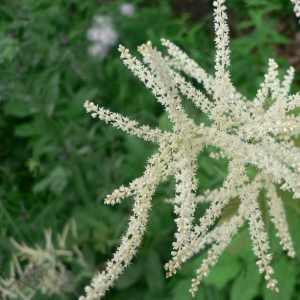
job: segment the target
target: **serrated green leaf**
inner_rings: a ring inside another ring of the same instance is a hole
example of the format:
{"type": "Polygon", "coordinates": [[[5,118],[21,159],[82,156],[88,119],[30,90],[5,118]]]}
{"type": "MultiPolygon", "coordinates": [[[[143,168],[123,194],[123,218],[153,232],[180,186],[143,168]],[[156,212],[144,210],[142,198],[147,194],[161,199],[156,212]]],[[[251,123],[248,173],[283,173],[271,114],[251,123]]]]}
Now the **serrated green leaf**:
{"type": "Polygon", "coordinates": [[[228,282],[236,276],[240,269],[240,264],[236,256],[225,252],[220,257],[216,265],[212,267],[211,266],[211,271],[208,276],[203,278],[203,282],[206,283],[210,284],[214,286],[219,289],[224,287],[228,282]]]}
{"type": "Polygon", "coordinates": [[[265,288],[263,291],[263,300],[281,300],[292,299],[293,290],[296,283],[296,268],[295,261],[289,260],[286,258],[282,258],[276,262],[274,262],[273,267],[275,271],[273,277],[277,279],[278,283],[279,292],[278,293],[265,288]]]}
{"type": "Polygon", "coordinates": [[[232,286],[230,296],[231,294],[231,300],[241,300],[239,299],[248,300],[253,299],[254,296],[259,293],[258,287],[259,289],[259,284],[262,278],[262,274],[258,273],[258,268],[255,263],[250,263],[246,265],[246,266],[239,275],[234,281],[232,286]]]}

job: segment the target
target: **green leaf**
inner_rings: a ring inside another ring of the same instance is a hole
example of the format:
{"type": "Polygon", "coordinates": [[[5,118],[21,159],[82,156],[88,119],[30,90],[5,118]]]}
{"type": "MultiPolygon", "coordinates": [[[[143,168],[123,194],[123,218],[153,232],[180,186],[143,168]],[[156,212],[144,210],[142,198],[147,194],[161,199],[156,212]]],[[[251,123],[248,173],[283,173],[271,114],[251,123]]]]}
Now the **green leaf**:
{"type": "Polygon", "coordinates": [[[160,292],[163,290],[163,286],[165,279],[163,273],[163,267],[159,257],[158,253],[151,249],[148,253],[147,267],[146,272],[146,279],[150,290],[153,291],[160,292]]]}
{"type": "Polygon", "coordinates": [[[126,289],[131,286],[138,282],[144,271],[144,267],[145,267],[144,263],[140,260],[134,262],[130,267],[126,268],[124,272],[120,277],[116,284],[116,288],[120,290],[125,289],[126,289]]]}
{"type": "Polygon", "coordinates": [[[299,260],[300,257],[300,236],[299,232],[300,224],[300,216],[298,212],[294,209],[289,206],[285,206],[286,210],[286,214],[288,225],[289,230],[292,240],[295,252],[299,260]]]}
{"type": "Polygon", "coordinates": [[[128,153],[125,157],[125,159],[122,165],[119,170],[120,172],[124,172],[124,174],[127,174],[128,178],[133,178],[137,176],[137,174],[142,174],[144,170],[144,166],[148,158],[153,152],[153,146],[139,138],[133,136],[125,135],[124,145],[128,153]]]}
{"type": "Polygon", "coordinates": [[[60,166],[56,166],[49,175],[34,185],[33,190],[34,193],[38,193],[43,191],[49,188],[55,195],[59,195],[63,190],[67,184],[68,182],[68,178],[69,178],[71,174],[70,170],[60,166]]]}
{"type": "Polygon", "coordinates": [[[158,123],[160,128],[165,131],[172,131],[173,125],[171,121],[169,119],[166,113],[163,113],[159,118],[158,123]]]}
{"type": "Polygon", "coordinates": [[[78,155],[85,155],[90,152],[91,152],[91,149],[89,145],[86,145],[82,147],[77,150],[76,153],[78,155]]]}
{"type": "Polygon", "coordinates": [[[201,293],[201,290],[196,293],[194,298],[189,291],[190,287],[191,289],[191,283],[192,285],[191,279],[185,279],[183,280],[178,281],[172,291],[173,296],[173,300],[197,300],[204,300],[203,293],[201,293]]]}
{"type": "Polygon", "coordinates": [[[213,176],[217,173],[216,172],[215,161],[212,159],[206,156],[202,155],[199,160],[200,160],[199,163],[200,168],[204,170],[208,175],[213,176]]]}
{"type": "Polygon", "coordinates": [[[86,100],[93,101],[94,101],[95,96],[98,94],[99,90],[95,88],[90,88],[88,89],[84,88],[80,89],[70,101],[70,103],[68,109],[68,115],[72,120],[75,116],[76,117],[80,116],[85,113],[85,109],[83,106],[86,100]]]}
{"type": "Polygon", "coordinates": [[[219,223],[222,223],[226,221],[229,221],[230,218],[237,214],[239,205],[240,205],[240,200],[238,197],[234,197],[236,198],[231,199],[228,204],[224,207],[222,215],[219,221],[219,223]]]}
{"type": "Polygon", "coordinates": [[[235,235],[226,250],[226,252],[228,252],[237,255],[241,258],[246,261],[250,261],[255,263],[256,258],[252,250],[252,245],[251,240],[248,229],[248,226],[244,226],[244,227],[240,229],[237,235],[235,235]]]}
{"type": "Polygon", "coordinates": [[[282,201],[288,206],[294,209],[300,217],[300,203],[299,199],[293,199],[292,197],[292,193],[284,192],[278,194],[281,195],[282,201]]]}
{"type": "Polygon", "coordinates": [[[240,269],[240,264],[236,256],[225,252],[220,257],[216,265],[212,267],[211,266],[211,271],[208,276],[203,278],[203,282],[206,283],[210,284],[218,288],[222,288],[232,279],[236,276],[240,269]]]}
{"type": "Polygon", "coordinates": [[[45,88],[45,92],[44,96],[46,101],[45,112],[48,117],[51,117],[54,110],[55,103],[58,101],[59,95],[59,88],[60,74],[55,72],[49,80],[48,83],[45,88]]]}
{"type": "Polygon", "coordinates": [[[295,252],[297,257],[300,258],[300,237],[299,233],[300,223],[300,213],[299,215],[300,207],[300,201],[297,199],[293,199],[292,197],[292,193],[283,191],[277,188],[277,192],[284,204],[289,231],[291,236],[295,252]]]}
{"type": "Polygon", "coordinates": [[[33,154],[33,158],[39,159],[41,155],[48,153],[57,153],[59,150],[58,146],[56,146],[53,142],[53,138],[50,134],[48,135],[40,135],[39,138],[35,139],[34,143],[33,154]]]}
{"type": "Polygon", "coordinates": [[[230,299],[233,300],[241,300],[239,299],[248,300],[253,299],[254,297],[258,292],[258,290],[259,284],[262,278],[262,274],[258,273],[258,268],[254,262],[247,264],[245,269],[243,271],[234,281],[231,290],[231,295],[230,299]]]}
{"type": "Polygon", "coordinates": [[[296,283],[296,268],[295,261],[290,260],[282,258],[272,265],[275,271],[273,277],[278,280],[278,287],[280,291],[277,293],[265,288],[263,291],[263,300],[281,300],[292,299],[293,290],[296,283]]]}
{"type": "Polygon", "coordinates": [[[15,135],[19,137],[28,137],[36,135],[37,131],[36,125],[34,121],[32,122],[24,123],[20,125],[15,128],[15,135]]]}
{"type": "Polygon", "coordinates": [[[10,115],[21,118],[29,116],[35,114],[40,110],[36,102],[30,97],[22,95],[16,95],[14,98],[4,103],[4,108],[5,114],[10,115]]]}

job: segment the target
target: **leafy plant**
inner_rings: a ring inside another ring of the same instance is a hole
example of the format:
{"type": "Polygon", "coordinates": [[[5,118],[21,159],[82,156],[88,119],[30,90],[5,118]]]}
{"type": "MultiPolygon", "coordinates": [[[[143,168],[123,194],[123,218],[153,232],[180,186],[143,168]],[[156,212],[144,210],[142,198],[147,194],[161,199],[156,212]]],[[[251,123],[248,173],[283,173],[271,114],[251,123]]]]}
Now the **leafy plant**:
{"type": "MultiPolygon", "coordinates": [[[[81,273],[81,277],[73,286],[78,295],[88,283],[93,267],[95,272],[104,268],[103,262],[110,258],[126,228],[131,206],[130,200],[121,204],[117,210],[103,205],[103,198],[121,184],[126,184],[142,174],[147,159],[157,148],[93,120],[82,113],[82,100],[88,99],[114,111],[123,113],[153,127],[158,125],[164,130],[171,130],[171,125],[164,111],[147,90],[126,71],[120,60],[116,45],[112,47],[105,58],[88,55],[88,49],[91,43],[87,38],[87,32],[93,25],[95,15],[110,17],[118,36],[118,42],[131,49],[151,39],[156,45],[162,37],[170,39],[197,61],[210,73],[214,73],[213,62],[212,16],[208,15],[203,19],[197,22],[187,14],[182,15],[167,1],[134,1],[136,13],[131,17],[121,15],[120,8],[123,1],[10,1],[3,0],[0,6],[0,136],[0,193],[1,251],[0,255],[1,277],[10,278],[9,261],[15,251],[9,240],[10,235],[19,243],[24,242],[30,247],[39,244],[42,248],[44,239],[42,228],[51,228],[55,237],[72,216],[76,219],[78,230],[78,238],[69,241],[80,248],[90,267],[82,266],[70,261],[65,265],[75,277],[81,273]]],[[[139,255],[130,269],[123,274],[118,285],[106,295],[110,299],[188,299],[191,271],[183,267],[178,276],[166,280],[163,274],[163,266],[169,259],[174,228],[172,207],[162,199],[172,198],[175,181],[171,179],[168,183],[160,185],[154,198],[148,231],[139,255]]],[[[284,31],[277,31],[277,25],[291,15],[292,7],[282,0],[270,1],[243,1],[237,6],[235,1],[228,0],[232,38],[232,74],[237,74],[231,80],[249,97],[253,96],[265,71],[267,53],[272,52],[279,44],[288,42],[284,31]],[[265,39],[243,38],[259,34],[260,29],[264,31],[265,39]],[[249,41],[252,45],[246,57],[243,53],[249,41]],[[248,15],[249,9],[255,11],[256,15],[248,15]],[[243,28],[238,28],[239,22],[245,22],[243,28]]],[[[225,299],[238,296],[241,279],[250,267],[250,257],[241,254],[250,242],[241,232],[239,240],[228,248],[225,261],[238,260],[240,268],[236,277],[232,277],[219,289],[218,278],[214,278],[216,284],[204,281],[196,298],[225,299]]],[[[216,162],[207,155],[218,150],[213,147],[204,150],[197,159],[199,166],[196,176],[200,181],[199,193],[220,186],[228,172],[228,160],[222,159],[216,162]]],[[[298,204],[288,193],[282,194],[278,191],[284,201],[290,230],[298,254],[298,204]]],[[[197,124],[210,122],[205,115],[196,113],[192,105],[184,101],[184,107],[191,115],[197,124]]],[[[260,298],[267,297],[260,282],[248,296],[260,298]]],[[[226,215],[229,219],[237,210],[238,202],[231,202],[226,209],[226,215]]],[[[281,249],[274,247],[274,266],[282,258],[281,249]]],[[[201,203],[194,216],[198,219],[208,206],[201,203]]],[[[297,20],[289,17],[289,30],[297,30],[297,20]]],[[[74,292],[59,295],[64,299],[74,299],[74,292]]],[[[299,284],[292,279],[290,285],[294,287],[293,296],[299,284]]],[[[277,244],[276,237],[271,235],[271,247],[277,244]]],[[[298,267],[289,273],[297,279],[298,267]]],[[[287,64],[282,58],[279,64],[285,68],[287,64]]],[[[196,87],[202,89],[194,79],[190,81],[196,87]]],[[[35,299],[46,298],[41,294],[37,294],[35,299]]],[[[197,268],[198,256],[192,268],[197,268]]],[[[262,195],[262,207],[266,198],[262,195]]],[[[21,267],[26,267],[26,262],[22,262],[21,267]]],[[[267,231],[273,230],[271,224],[267,231]]]]}

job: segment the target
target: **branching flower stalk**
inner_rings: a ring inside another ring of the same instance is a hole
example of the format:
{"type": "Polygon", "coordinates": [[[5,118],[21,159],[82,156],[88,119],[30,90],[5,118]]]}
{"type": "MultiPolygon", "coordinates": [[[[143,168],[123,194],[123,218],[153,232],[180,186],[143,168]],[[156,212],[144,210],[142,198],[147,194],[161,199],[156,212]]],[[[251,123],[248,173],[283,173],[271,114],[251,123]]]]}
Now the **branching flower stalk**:
{"type": "MultiPolygon", "coordinates": [[[[128,186],[122,186],[106,197],[105,203],[113,205],[130,196],[134,199],[133,210],[126,233],[121,237],[121,242],[112,259],[107,262],[106,269],[95,276],[90,285],[85,288],[86,296],[81,296],[80,300],[101,299],[136,255],[146,229],[152,197],[159,183],[167,180],[169,176],[175,177],[175,198],[167,201],[174,205],[175,222],[177,227],[170,260],[165,266],[168,277],[176,273],[183,263],[207,246],[211,244],[207,259],[203,260],[192,283],[190,291],[194,296],[203,277],[208,275],[211,267],[217,263],[218,259],[240,227],[247,223],[257,261],[258,271],[263,273],[269,289],[278,291],[277,281],[273,276],[274,271],[270,264],[273,255],[269,251],[269,243],[258,201],[258,196],[262,190],[266,188],[269,210],[271,219],[278,231],[277,235],[284,249],[291,258],[295,255],[287,224],[282,201],[276,191],[276,184],[283,190],[293,191],[295,199],[300,197],[300,152],[291,138],[300,134],[299,117],[293,114],[293,110],[300,106],[300,93],[288,96],[294,72],[293,68],[289,69],[282,82],[278,78],[277,63],[270,58],[268,71],[254,99],[250,100],[240,94],[232,84],[228,68],[230,64],[229,36],[225,0],[213,1],[214,9],[215,38],[216,50],[214,76],[208,74],[176,46],[164,38],[161,43],[167,48],[168,56],[164,56],[154,48],[150,42],[137,48],[143,57],[143,63],[131,55],[128,49],[120,45],[119,50],[124,63],[145,85],[163,106],[173,126],[172,132],[163,131],[158,128],[153,129],[121,115],[87,101],[84,106],[92,115],[130,134],[158,144],[158,151],[149,158],[143,176],[132,181],[128,186]],[[207,192],[203,195],[197,195],[198,181],[196,177],[197,157],[204,147],[211,145],[221,150],[219,153],[211,153],[212,158],[226,157],[230,160],[228,169],[229,173],[221,188],[207,192]],[[189,99],[211,120],[211,125],[197,124],[185,112],[182,102],[183,97],[189,99]],[[238,197],[241,201],[236,215],[209,231],[231,199],[238,197]],[[198,222],[194,217],[197,204],[205,201],[211,203],[198,222]],[[195,88],[180,74],[181,72],[193,78],[205,88],[205,94],[195,88]],[[246,168],[249,164],[257,168],[256,178],[250,179],[246,174],[246,168]],[[274,102],[267,110],[264,105],[268,97],[274,102]]],[[[300,0],[293,0],[295,14],[299,16],[300,0]]]]}
{"type": "Polygon", "coordinates": [[[28,246],[24,243],[20,244],[11,237],[11,243],[17,251],[13,256],[9,264],[10,268],[9,273],[4,277],[0,276],[0,299],[19,299],[30,300],[36,297],[37,293],[44,296],[61,295],[67,291],[73,291],[75,280],[74,281],[64,262],[74,260],[74,256],[84,264],[83,256],[78,247],[74,244],[71,249],[66,247],[66,241],[71,224],[72,237],[77,238],[77,232],[75,220],[73,219],[65,225],[62,234],[57,234],[57,246],[52,243],[52,230],[48,229],[44,231],[45,239],[45,247],[43,248],[36,244],[34,248],[28,246]],[[24,262],[27,262],[23,268],[24,262]]]}

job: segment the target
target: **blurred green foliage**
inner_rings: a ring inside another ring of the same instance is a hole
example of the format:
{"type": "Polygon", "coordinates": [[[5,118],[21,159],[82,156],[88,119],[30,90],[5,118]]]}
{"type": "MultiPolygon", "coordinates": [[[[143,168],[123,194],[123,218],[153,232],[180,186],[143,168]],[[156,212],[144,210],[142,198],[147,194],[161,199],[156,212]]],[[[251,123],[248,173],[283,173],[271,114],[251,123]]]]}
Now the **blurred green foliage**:
{"type": "MultiPolygon", "coordinates": [[[[43,228],[51,227],[54,233],[58,233],[69,218],[74,217],[77,223],[79,239],[74,241],[80,248],[92,270],[84,270],[70,263],[69,268],[75,278],[80,273],[83,277],[74,288],[76,295],[82,294],[84,286],[90,282],[92,271],[103,270],[105,261],[110,258],[118,243],[119,238],[126,228],[132,204],[130,199],[124,201],[121,205],[110,207],[103,204],[104,196],[118,187],[141,175],[147,158],[156,149],[153,145],[120,132],[86,115],[83,104],[86,99],[135,119],[142,123],[168,130],[170,125],[162,109],[149,92],[122,64],[115,44],[104,59],[88,54],[89,41],[85,37],[95,15],[111,16],[120,43],[137,55],[136,47],[149,40],[159,47],[161,37],[168,38],[177,44],[207,70],[213,73],[214,46],[211,13],[199,21],[191,20],[187,12],[174,19],[171,2],[165,1],[150,2],[145,0],[133,1],[137,12],[131,17],[120,15],[119,7],[125,1],[33,0],[2,0],[0,7],[0,136],[0,211],[1,237],[0,268],[4,277],[8,270],[8,262],[12,249],[7,238],[11,236],[30,245],[43,243],[43,228]]],[[[299,263],[300,251],[299,220],[300,205],[287,193],[283,195],[288,214],[288,219],[298,258],[292,261],[283,254],[270,224],[265,224],[271,235],[271,246],[275,254],[273,263],[282,293],[275,296],[265,289],[265,283],[256,266],[247,231],[243,229],[231,244],[209,276],[200,286],[196,299],[265,299],[299,299],[299,263]]],[[[171,206],[163,201],[172,196],[174,183],[171,178],[165,185],[161,185],[154,198],[148,231],[141,249],[133,264],[118,281],[116,287],[108,293],[107,299],[171,299],[192,299],[188,291],[195,271],[205,256],[205,252],[186,263],[180,272],[172,278],[165,279],[163,266],[169,259],[175,226],[171,206]]],[[[293,16],[291,3],[285,0],[245,0],[236,5],[236,1],[228,0],[230,23],[232,34],[232,79],[241,92],[250,97],[254,95],[267,67],[267,60],[279,45],[290,43],[291,37],[275,30],[280,21],[286,20],[293,31],[297,31],[297,21],[293,16]]],[[[208,188],[219,186],[227,173],[227,160],[215,162],[207,156],[212,149],[208,149],[200,155],[198,174],[200,181],[199,193],[208,188]]],[[[198,123],[208,121],[187,102],[185,106],[198,123]]],[[[283,58],[276,59],[284,69],[289,65],[283,58]]],[[[237,201],[226,212],[229,216],[237,207],[237,201]]],[[[74,299],[74,293],[66,294],[64,299],[74,299]]],[[[198,208],[197,217],[203,213],[205,206],[198,208]]]]}

